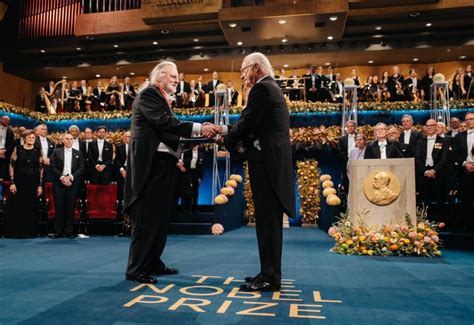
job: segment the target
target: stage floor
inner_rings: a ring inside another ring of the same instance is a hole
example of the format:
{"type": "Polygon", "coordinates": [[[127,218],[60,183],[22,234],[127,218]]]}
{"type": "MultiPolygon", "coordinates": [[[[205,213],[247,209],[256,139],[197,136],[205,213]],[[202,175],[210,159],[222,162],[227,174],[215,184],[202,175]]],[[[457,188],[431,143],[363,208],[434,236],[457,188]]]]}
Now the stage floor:
{"type": "Polygon", "coordinates": [[[251,324],[255,323],[290,324],[326,323],[333,324],[474,324],[474,251],[445,250],[442,258],[401,258],[340,256],[329,252],[333,241],[319,229],[295,228],[285,229],[283,268],[285,283],[280,294],[264,293],[260,295],[238,293],[236,289],[244,277],[258,273],[258,256],[254,228],[244,228],[227,233],[221,237],[205,236],[171,235],[163,258],[169,266],[180,268],[180,275],[159,278],[157,286],[142,286],[123,280],[130,238],[92,237],[88,239],[53,239],[42,238],[27,240],[0,239],[0,323],[53,324],[128,324],[132,323],[175,324],[251,324]]]}

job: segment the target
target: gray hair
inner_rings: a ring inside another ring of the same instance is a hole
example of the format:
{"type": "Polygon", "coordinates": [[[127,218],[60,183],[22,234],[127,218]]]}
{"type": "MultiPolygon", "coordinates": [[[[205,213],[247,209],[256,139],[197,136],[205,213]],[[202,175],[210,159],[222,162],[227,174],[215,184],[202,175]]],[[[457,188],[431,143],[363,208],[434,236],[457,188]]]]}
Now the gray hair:
{"type": "Polygon", "coordinates": [[[412,116],[408,114],[404,114],[401,119],[402,121],[404,118],[408,118],[412,121],[410,122],[413,122],[413,117],[412,116]]]}
{"type": "Polygon", "coordinates": [[[71,125],[68,129],[69,132],[71,132],[71,130],[75,128],[76,129],[79,131],[80,131],[80,128],[76,125],[71,125]]]}
{"type": "Polygon", "coordinates": [[[150,74],[150,83],[151,85],[155,85],[158,79],[159,74],[163,71],[165,67],[169,66],[173,67],[177,69],[177,67],[175,63],[170,61],[163,61],[156,65],[150,74]]]}
{"type": "Polygon", "coordinates": [[[246,56],[244,60],[248,62],[248,65],[255,64],[257,64],[263,72],[265,74],[274,78],[274,73],[270,62],[267,57],[263,54],[259,52],[255,52],[246,56]]]}

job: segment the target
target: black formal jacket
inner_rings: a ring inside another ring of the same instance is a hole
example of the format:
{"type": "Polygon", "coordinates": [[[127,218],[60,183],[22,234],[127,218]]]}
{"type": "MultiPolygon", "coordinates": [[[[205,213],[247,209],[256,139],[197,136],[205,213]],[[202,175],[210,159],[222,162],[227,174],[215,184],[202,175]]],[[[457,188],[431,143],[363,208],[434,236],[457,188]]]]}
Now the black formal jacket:
{"type": "Polygon", "coordinates": [[[5,140],[6,158],[7,156],[8,162],[9,160],[14,148],[14,141],[15,139],[14,134],[11,128],[12,127],[8,127],[6,131],[5,140]]]}
{"type": "Polygon", "coordinates": [[[221,83],[223,82],[219,80],[217,80],[216,86],[214,87],[213,84],[213,80],[212,80],[210,81],[209,81],[205,88],[206,93],[208,93],[212,91],[213,93],[215,90],[215,88],[216,87],[221,83]]]}
{"type": "MultiPolygon", "coordinates": [[[[104,140],[104,144],[102,154],[102,164],[106,165],[106,168],[108,168],[112,165],[113,161],[113,146],[111,143],[104,140]]],[[[88,159],[91,166],[94,167],[98,164],[99,154],[98,144],[97,140],[95,140],[90,143],[89,142],[88,155],[88,159]]],[[[83,145],[85,147],[85,141],[83,145]]],[[[85,148],[84,149],[85,152],[85,148]]]]}
{"type": "Polygon", "coordinates": [[[287,105],[281,89],[272,77],[267,76],[260,82],[254,85],[249,94],[246,108],[242,113],[238,122],[229,127],[229,132],[224,138],[224,144],[232,149],[241,141],[248,152],[247,159],[252,160],[252,152],[258,157],[263,158],[263,162],[272,186],[286,213],[291,217],[296,217],[295,204],[292,154],[289,135],[290,120],[287,105]],[[252,143],[258,139],[262,151],[257,151],[252,143]]]}
{"type": "Polygon", "coordinates": [[[151,170],[153,158],[157,150],[159,143],[162,142],[174,150],[178,150],[180,137],[191,137],[192,133],[193,123],[189,122],[181,122],[175,117],[170,108],[167,101],[156,86],[150,85],[139,93],[132,106],[131,131],[131,137],[129,147],[129,154],[127,160],[127,172],[125,185],[124,204],[124,208],[126,211],[131,207],[143,190],[145,184],[153,171],[151,170]]]}
{"type": "MultiPolygon", "coordinates": [[[[60,177],[62,176],[64,165],[64,148],[59,148],[54,150],[50,158],[51,160],[51,172],[53,175],[53,181],[60,184],[60,177]]],[[[72,148],[72,156],[71,171],[73,178],[73,182],[79,184],[84,174],[84,159],[82,153],[78,150],[72,148]]]]}
{"type": "MultiPolygon", "coordinates": [[[[197,177],[198,179],[202,179],[204,171],[203,165],[204,159],[204,155],[202,151],[198,149],[198,155],[196,163],[196,171],[197,177]]],[[[193,150],[189,150],[184,153],[183,158],[183,163],[186,170],[186,171],[190,171],[191,170],[190,165],[191,167],[192,154],[193,150]]]]}
{"type": "MultiPolygon", "coordinates": [[[[453,145],[454,155],[454,159],[457,166],[462,169],[463,168],[462,163],[467,160],[466,159],[468,155],[467,141],[467,137],[468,133],[466,132],[459,132],[454,138],[453,145]]],[[[474,153],[474,149],[472,149],[473,151],[473,155],[474,153]]]]}
{"type": "MultiPolygon", "coordinates": [[[[55,146],[53,142],[48,138],[46,138],[47,140],[48,145],[48,149],[47,156],[50,157],[53,152],[55,148],[55,146]]],[[[39,136],[38,136],[35,141],[35,147],[40,150],[42,150],[41,142],[39,136]]]]}
{"type": "MultiPolygon", "coordinates": [[[[396,158],[405,158],[405,154],[403,152],[403,148],[399,142],[387,140],[386,155],[387,159],[396,158]]],[[[381,159],[381,154],[378,142],[377,140],[368,143],[365,152],[364,159],[381,159]]]]}
{"type": "MultiPolygon", "coordinates": [[[[435,144],[432,151],[432,156],[434,165],[433,168],[438,175],[443,172],[447,161],[448,148],[448,144],[445,139],[436,135],[435,144]]],[[[427,138],[423,136],[418,142],[416,151],[415,156],[416,170],[419,177],[421,177],[426,169],[425,165],[426,161],[427,151],[427,138]]]]}
{"type": "MultiPolygon", "coordinates": [[[[184,85],[183,90],[185,93],[189,93],[191,92],[191,88],[189,83],[185,81],[184,80],[184,85]]],[[[178,82],[178,84],[176,88],[176,92],[174,93],[179,94],[181,93],[181,82],[178,82]]],[[[211,84],[212,86],[212,81],[211,84]]]]}
{"type": "Polygon", "coordinates": [[[125,165],[125,164],[127,157],[126,150],[126,146],[127,145],[123,144],[117,147],[116,158],[116,162],[115,162],[117,169],[117,171],[120,171],[121,168],[127,169],[125,165]]]}
{"type": "Polygon", "coordinates": [[[231,91],[231,97],[230,102],[231,100],[231,106],[233,106],[237,105],[237,101],[238,99],[239,93],[238,91],[234,89],[235,90],[231,91]]]}
{"type": "Polygon", "coordinates": [[[93,94],[95,98],[99,100],[100,103],[105,103],[107,96],[105,90],[102,90],[99,96],[99,92],[98,89],[97,87],[93,89],[93,94]]]}

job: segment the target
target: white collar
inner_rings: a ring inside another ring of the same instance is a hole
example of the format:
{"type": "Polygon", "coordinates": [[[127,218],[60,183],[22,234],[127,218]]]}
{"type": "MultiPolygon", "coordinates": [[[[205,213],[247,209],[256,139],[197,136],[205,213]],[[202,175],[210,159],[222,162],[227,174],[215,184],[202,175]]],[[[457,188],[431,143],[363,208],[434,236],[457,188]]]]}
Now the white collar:
{"type": "Polygon", "coordinates": [[[387,145],[387,140],[383,140],[385,141],[378,141],[379,146],[382,145],[387,145]]]}

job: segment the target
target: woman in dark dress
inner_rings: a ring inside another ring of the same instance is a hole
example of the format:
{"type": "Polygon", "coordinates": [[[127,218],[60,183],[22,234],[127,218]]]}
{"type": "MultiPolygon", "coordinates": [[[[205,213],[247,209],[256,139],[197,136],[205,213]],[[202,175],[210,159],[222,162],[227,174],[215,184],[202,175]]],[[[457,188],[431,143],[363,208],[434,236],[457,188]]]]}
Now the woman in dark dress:
{"type": "Polygon", "coordinates": [[[121,106],[120,95],[120,86],[118,82],[117,76],[113,76],[110,80],[110,82],[107,88],[106,87],[107,103],[107,107],[108,111],[120,110],[121,106]]]}
{"type": "Polygon", "coordinates": [[[421,96],[423,101],[430,101],[431,99],[431,85],[433,81],[433,76],[435,75],[435,71],[434,67],[430,66],[426,69],[426,73],[421,82],[422,89],[421,90],[421,96]]]}
{"type": "Polygon", "coordinates": [[[10,162],[10,177],[11,181],[10,188],[10,193],[7,205],[6,232],[7,237],[22,238],[35,237],[38,233],[38,198],[42,193],[41,183],[43,174],[41,150],[35,147],[35,142],[36,136],[32,130],[25,130],[23,136],[25,141],[23,145],[16,146],[12,154],[10,162]]]}

